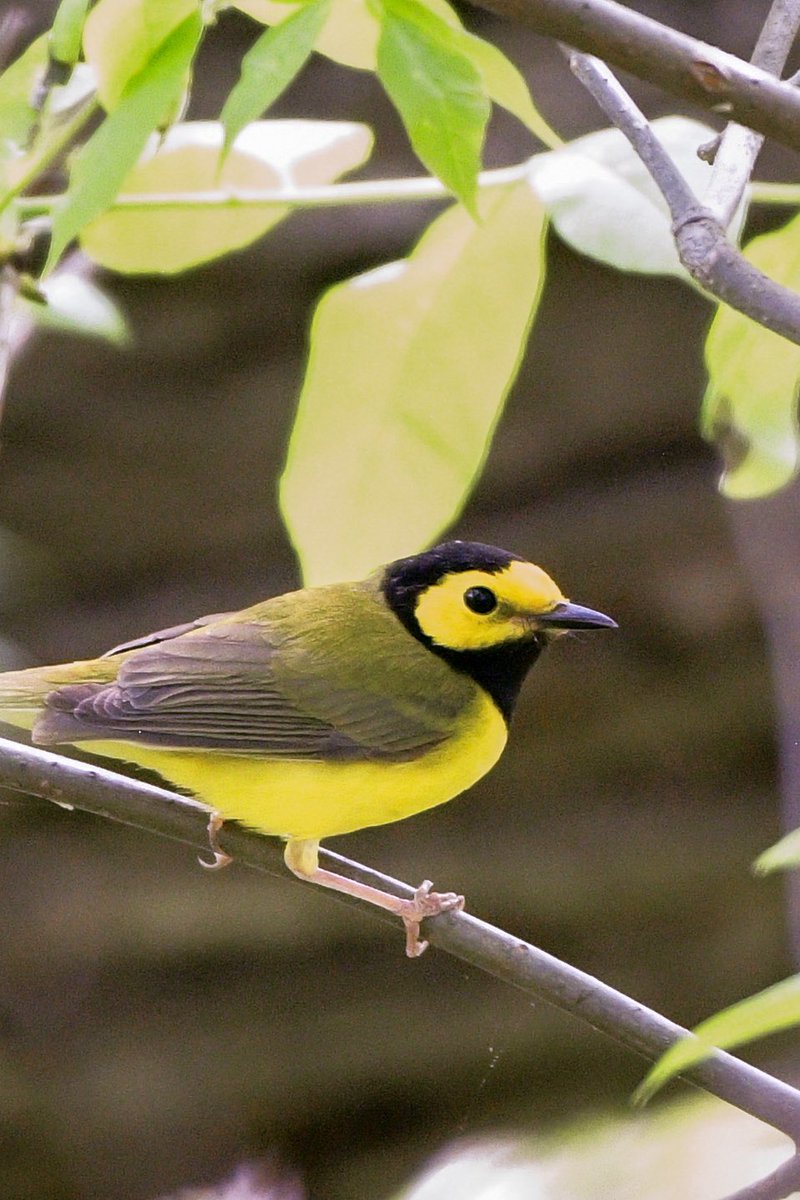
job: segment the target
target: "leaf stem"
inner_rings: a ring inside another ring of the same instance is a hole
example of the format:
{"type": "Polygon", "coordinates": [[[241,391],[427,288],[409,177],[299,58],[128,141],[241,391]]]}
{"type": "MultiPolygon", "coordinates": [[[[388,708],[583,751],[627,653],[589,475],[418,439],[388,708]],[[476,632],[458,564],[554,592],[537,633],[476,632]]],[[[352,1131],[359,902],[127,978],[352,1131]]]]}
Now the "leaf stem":
{"type": "MultiPolygon", "coordinates": [[[[402,179],[368,180],[311,187],[268,189],[250,189],[234,187],[192,192],[125,194],[118,195],[109,211],[184,208],[257,208],[282,205],[300,208],[333,207],[365,204],[452,199],[452,193],[432,175],[402,179]]],[[[49,215],[62,199],[60,195],[35,195],[16,198],[15,206],[21,218],[49,215]]],[[[513,166],[481,172],[478,181],[481,188],[501,187],[517,181],[525,176],[528,170],[528,161],[513,166]]]]}
{"type": "Polygon", "coordinates": [[[751,203],[759,203],[790,206],[800,206],[800,184],[793,183],[758,181],[751,181],[748,191],[749,198],[751,203]]]}

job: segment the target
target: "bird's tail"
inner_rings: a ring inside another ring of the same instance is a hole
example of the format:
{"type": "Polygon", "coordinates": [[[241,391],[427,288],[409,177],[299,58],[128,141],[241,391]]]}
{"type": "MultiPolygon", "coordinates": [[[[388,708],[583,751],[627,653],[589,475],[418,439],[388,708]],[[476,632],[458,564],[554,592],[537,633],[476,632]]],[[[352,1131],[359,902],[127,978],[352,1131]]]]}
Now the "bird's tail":
{"type": "Polygon", "coordinates": [[[102,662],[105,667],[103,674],[113,674],[113,670],[104,665],[108,660],[91,660],[81,662],[0,673],[0,722],[30,730],[44,705],[47,694],[64,685],[93,678],[97,673],[97,666],[102,662]]]}

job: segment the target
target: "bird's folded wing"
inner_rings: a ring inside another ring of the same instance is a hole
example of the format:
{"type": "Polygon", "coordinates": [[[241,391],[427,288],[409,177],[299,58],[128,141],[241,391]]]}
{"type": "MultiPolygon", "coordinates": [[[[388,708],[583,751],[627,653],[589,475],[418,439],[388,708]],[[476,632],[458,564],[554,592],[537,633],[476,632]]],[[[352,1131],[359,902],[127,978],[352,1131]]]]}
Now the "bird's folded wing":
{"type": "Polygon", "coordinates": [[[105,652],[101,657],[105,659],[174,639],[184,634],[229,618],[235,614],[230,612],[210,614],[178,625],[159,630],[117,645],[105,652]]]}
{"type": "Polygon", "coordinates": [[[152,746],[293,759],[350,760],[364,758],[403,760],[419,756],[443,739],[443,730],[416,712],[402,711],[390,695],[340,685],[333,670],[325,692],[324,716],[296,697],[292,700],[276,678],[276,649],[256,624],[227,622],[135,650],[122,658],[115,682],[79,682],[56,688],[46,697],[45,707],[32,729],[35,742],[43,744],[105,740],[118,740],[152,746]]]}

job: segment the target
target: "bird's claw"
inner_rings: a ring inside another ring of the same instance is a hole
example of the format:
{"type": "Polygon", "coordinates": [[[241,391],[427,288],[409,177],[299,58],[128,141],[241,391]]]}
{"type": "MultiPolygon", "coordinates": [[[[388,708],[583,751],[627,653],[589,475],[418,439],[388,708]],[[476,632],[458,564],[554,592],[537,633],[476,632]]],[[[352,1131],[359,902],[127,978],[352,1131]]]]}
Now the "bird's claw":
{"type": "Polygon", "coordinates": [[[428,941],[420,939],[420,924],[422,920],[449,911],[461,911],[464,907],[464,896],[450,892],[446,893],[434,892],[432,881],[426,880],[415,891],[413,899],[404,901],[400,915],[406,930],[406,953],[408,957],[419,957],[428,948],[428,941]]]}
{"type": "Polygon", "coordinates": [[[198,864],[206,870],[219,870],[229,865],[233,860],[231,856],[221,849],[218,839],[218,835],[224,824],[224,819],[217,813],[213,813],[209,819],[207,827],[209,843],[213,857],[213,861],[207,861],[198,855],[198,864]]]}
{"type": "Polygon", "coordinates": [[[231,856],[222,851],[212,851],[213,855],[213,861],[206,860],[199,855],[197,859],[199,865],[207,870],[219,870],[229,865],[233,860],[231,856]]]}

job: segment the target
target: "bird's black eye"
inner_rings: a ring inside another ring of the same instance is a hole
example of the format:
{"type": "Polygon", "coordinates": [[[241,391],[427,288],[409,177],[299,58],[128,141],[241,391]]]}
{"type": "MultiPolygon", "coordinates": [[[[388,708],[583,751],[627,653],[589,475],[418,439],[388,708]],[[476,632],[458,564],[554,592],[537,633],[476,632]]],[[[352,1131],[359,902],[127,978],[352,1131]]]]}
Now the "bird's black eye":
{"type": "Polygon", "coordinates": [[[497,607],[497,598],[495,594],[490,588],[482,586],[473,586],[466,590],[463,597],[466,605],[471,611],[481,614],[488,614],[497,607]]]}

